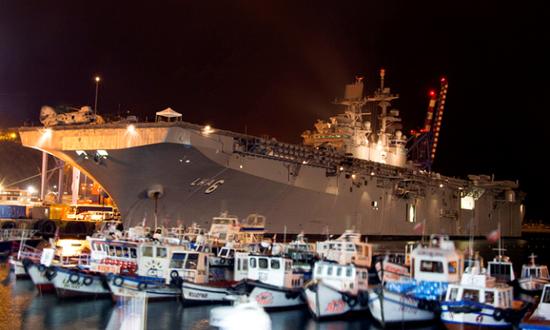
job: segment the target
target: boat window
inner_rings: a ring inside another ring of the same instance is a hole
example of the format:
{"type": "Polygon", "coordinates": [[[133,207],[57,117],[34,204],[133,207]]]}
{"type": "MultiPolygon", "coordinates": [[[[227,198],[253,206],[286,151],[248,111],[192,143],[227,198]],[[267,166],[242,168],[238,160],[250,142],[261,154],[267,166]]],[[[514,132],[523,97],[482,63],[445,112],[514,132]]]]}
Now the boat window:
{"type": "Polygon", "coordinates": [[[452,288],[450,291],[449,297],[449,301],[457,301],[458,293],[458,288],[452,288]]]}
{"type": "Polygon", "coordinates": [[[499,301],[501,306],[506,307],[507,307],[507,303],[506,301],[504,292],[500,292],[498,293],[499,297],[499,301]]]}
{"type": "Polygon", "coordinates": [[[237,259],[237,270],[239,270],[240,272],[241,268],[241,259],[237,259]]]}
{"type": "Polygon", "coordinates": [[[259,268],[262,269],[267,269],[268,267],[268,262],[267,258],[259,258],[259,268]]]}
{"type": "Polygon", "coordinates": [[[291,264],[291,262],[290,261],[286,261],[285,264],[285,271],[290,271],[292,267],[291,264]]]}
{"type": "Polygon", "coordinates": [[[322,264],[321,266],[320,264],[317,268],[317,273],[318,275],[322,274],[323,268],[322,264]]]}
{"type": "MultiPolygon", "coordinates": [[[[243,271],[247,271],[248,269],[248,263],[244,261],[247,259],[243,259],[242,268],[243,271]]],[[[241,260],[240,258],[239,260],[241,260]]]]}
{"type": "Polygon", "coordinates": [[[280,264],[279,260],[275,259],[271,259],[271,266],[270,264],[271,269],[278,269],[280,268],[280,264]]]}
{"type": "Polygon", "coordinates": [[[250,264],[250,268],[256,268],[256,258],[250,258],[249,260],[250,264]]]}
{"type": "Polygon", "coordinates": [[[464,289],[463,292],[463,299],[464,301],[479,302],[479,290],[469,289],[464,289]]]}
{"type": "Polygon", "coordinates": [[[171,259],[169,268],[176,268],[180,269],[183,268],[183,263],[185,259],[186,254],[184,253],[175,253],[172,255],[172,259],[171,259]]]}
{"type": "Polygon", "coordinates": [[[488,304],[493,304],[494,302],[494,292],[492,291],[485,291],[485,303],[488,304]]]}
{"type": "Polygon", "coordinates": [[[452,261],[448,263],[449,274],[456,274],[458,270],[458,262],[456,261],[452,261]]]}
{"type": "Polygon", "coordinates": [[[235,250],[229,250],[228,257],[230,258],[234,258],[235,252],[235,250]]]}
{"type": "Polygon", "coordinates": [[[352,277],[353,273],[353,268],[351,267],[347,267],[346,270],[346,276],[348,277],[352,277]]]}
{"type": "Polygon", "coordinates": [[[354,252],[355,251],[355,247],[354,245],[350,243],[351,244],[346,244],[346,251],[350,252],[354,252]]]}
{"type": "Polygon", "coordinates": [[[186,263],[185,264],[185,269],[197,269],[199,254],[197,253],[192,253],[188,254],[186,263]]]}
{"type": "Polygon", "coordinates": [[[509,264],[491,263],[490,266],[490,272],[492,276],[498,275],[502,275],[499,277],[509,277],[510,273],[510,268],[509,264]]]}
{"type": "Polygon", "coordinates": [[[132,248],[134,247],[130,248],[130,257],[134,259],[137,258],[137,253],[136,248],[132,248]]]}
{"type": "Polygon", "coordinates": [[[143,247],[142,248],[142,253],[143,257],[153,257],[153,250],[151,246],[145,246],[143,247]]]}
{"type": "Polygon", "coordinates": [[[156,257],[161,258],[166,258],[167,256],[167,249],[162,247],[157,247],[156,253],[156,257]]]}
{"type": "Polygon", "coordinates": [[[543,303],[550,303],[550,286],[545,286],[543,295],[542,300],[543,303]]]}
{"type": "Polygon", "coordinates": [[[532,277],[536,277],[534,278],[538,277],[538,269],[534,268],[536,269],[530,269],[529,274],[528,276],[532,277]]]}
{"type": "Polygon", "coordinates": [[[342,267],[337,267],[336,275],[339,276],[343,275],[342,274],[342,267]]]}
{"type": "Polygon", "coordinates": [[[333,272],[333,266],[328,266],[327,275],[331,276],[333,272]]]}
{"type": "Polygon", "coordinates": [[[367,271],[363,271],[362,274],[362,279],[365,280],[368,278],[368,273],[367,271]]]}
{"type": "Polygon", "coordinates": [[[422,260],[421,263],[420,267],[420,271],[424,272],[443,273],[443,263],[441,262],[436,261],[422,260]]]}
{"type": "Polygon", "coordinates": [[[116,248],[116,257],[121,257],[123,256],[123,252],[122,247],[118,246],[116,248]]]}

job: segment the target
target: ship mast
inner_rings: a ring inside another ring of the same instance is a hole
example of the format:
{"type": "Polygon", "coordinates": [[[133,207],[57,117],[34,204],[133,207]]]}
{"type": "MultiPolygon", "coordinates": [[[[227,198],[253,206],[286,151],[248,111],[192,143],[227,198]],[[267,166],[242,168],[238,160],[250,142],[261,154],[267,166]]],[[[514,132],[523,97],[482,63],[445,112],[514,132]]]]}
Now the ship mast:
{"type": "Polygon", "coordinates": [[[372,102],[381,108],[380,121],[380,129],[378,134],[378,138],[380,142],[385,146],[387,142],[387,132],[388,122],[397,121],[397,118],[393,116],[388,116],[388,107],[391,106],[391,101],[392,101],[400,97],[396,94],[391,94],[390,89],[384,87],[385,69],[380,69],[380,88],[376,90],[374,95],[367,98],[367,102],[372,102]]]}

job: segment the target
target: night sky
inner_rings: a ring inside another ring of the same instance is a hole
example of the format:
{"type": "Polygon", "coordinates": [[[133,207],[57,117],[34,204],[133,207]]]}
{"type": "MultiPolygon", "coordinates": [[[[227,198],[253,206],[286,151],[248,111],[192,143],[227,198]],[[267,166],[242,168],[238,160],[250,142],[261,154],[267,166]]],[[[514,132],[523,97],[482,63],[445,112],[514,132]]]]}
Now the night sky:
{"type": "Polygon", "coordinates": [[[455,1],[456,5],[411,1],[186,1],[137,3],[117,1],[42,1],[0,0],[0,127],[15,127],[26,121],[37,122],[41,105],[93,105],[95,88],[93,76],[101,75],[98,111],[103,115],[129,112],[142,118],[154,118],[154,112],[170,107],[182,113],[186,121],[237,131],[259,135],[266,134],[288,142],[299,142],[301,132],[312,127],[317,118],[326,119],[340,109],[330,103],[343,94],[344,84],[353,82],[355,75],[365,75],[368,90],[372,91],[378,84],[377,72],[382,67],[386,69],[386,83],[402,97],[393,105],[401,111],[406,131],[422,126],[428,102],[427,93],[444,74],[449,79],[449,93],[434,170],[443,174],[462,177],[472,173],[494,175],[496,179],[519,180],[522,189],[527,192],[527,218],[549,220],[546,194],[549,187],[547,158],[549,137],[547,122],[549,108],[550,14],[541,4],[528,1],[506,4],[501,1],[455,1]]]}

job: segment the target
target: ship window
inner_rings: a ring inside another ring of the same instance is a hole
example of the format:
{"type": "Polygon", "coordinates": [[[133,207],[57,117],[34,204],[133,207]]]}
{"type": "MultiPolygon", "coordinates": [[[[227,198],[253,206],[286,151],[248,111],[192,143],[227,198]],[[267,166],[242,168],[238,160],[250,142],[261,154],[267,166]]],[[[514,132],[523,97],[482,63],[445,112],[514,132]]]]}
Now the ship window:
{"type": "Polygon", "coordinates": [[[237,270],[239,270],[240,272],[241,268],[241,261],[239,258],[237,261],[237,270]]]}
{"type": "MultiPolygon", "coordinates": [[[[248,263],[244,261],[247,259],[243,259],[242,268],[243,271],[247,271],[248,269],[248,263]]],[[[240,258],[239,260],[241,260],[240,258]]]]}
{"type": "Polygon", "coordinates": [[[455,301],[457,300],[458,292],[458,288],[452,288],[450,291],[449,300],[451,301],[455,301]]]}
{"type": "Polygon", "coordinates": [[[425,272],[439,273],[443,273],[443,264],[442,262],[434,261],[422,260],[421,263],[420,267],[420,271],[425,272]]]}
{"type": "Polygon", "coordinates": [[[463,299],[464,301],[479,302],[479,290],[469,289],[464,289],[463,292],[463,299]]]}
{"type": "Polygon", "coordinates": [[[406,204],[406,218],[408,222],[412,223],[416,222],[416,205],[412,204],[406,204]]]}
{"type": "Polygon", "coordinates": [[[249,263],[250,261],[250,268],[256,268],[256,258],[250,258],[249,263]]]}
{"type": "Polygon", "coordinates": [[[317,273],[318,275],[322,274],[323,268],[322,264],[321,266],[320,264],[317,268],[317,273]]]}
{"type": "Polygon", "coordinates": [[[229,258],[234,258],[235,252],[235,250],[231,250],[233,249],[229,250],[228,255],[229,258]]]}
{"type": "Polygon", "coordinates": [[[494,292],[492,291],[485,291],[485,303],[488,304],[493,304],[494,302],[494,292]]]}
{"type": "Polygon", "coordinates": [[[268,262],[267,258],[259,258],[259,268],[262,269],[267,269],[268,267],[268,262]]]}
{"type": "Polygon", "coordinates": [[[137,253],[136,248],[130,248],[130,258],[134,258],[133,259],[137,258],[137,253]]]}
{"type": "Polygon", "coordinates": [[[197,269],[199,254],[197,253],[192,253],[188,254],[187,260],[185,264],[185,269],[197,269]]]}
{"type": "Polygon", "coordinates": [[[185,259],[185,253],[174,253],[171,260],[169,269],[170,268],[176,268],[180,269],[183,268],[183,262],[185,259]]]}
{"type": "Polygon", "coordinates": [[[272,259],[271,262],[271,266],[270,264],[271,269],[280,269],[280,264],[279,260],[275,259],[272,259]]]}
{"type": "Polygon", "coordinates": [[[342,267],[337,267],[336,275],[339,276],[343,275],[342,274],[342,267]]]}
{"type": "Polygon", "coordinates": [[[530,269],[530,273],[529,276],[531,277],[535,277],[535,278],[539,276],[538,273],[538,269],[534,268],[536,269],[530,269]]]}
{"type": "Polygon", "coordinates": [[[333,266],[328,266],[327,275],[331,276],[333,272],[333,266]]]}
{"type": "Polygon", "coordinates": [[[457,261],[452,261],[448,263],[449,274],[456,274],[458,270],[458,265],[457,261]]]}
{"type": "Polygon", "coordinates": [[[151,246],[144,246],[146,247],[142,247],[142,253],[143,257],[153,257],[153,250],[151,246]]]}
{"type": "Polygon", "coordinates": [[[346,276],[348,277],[352,277],[353,271],[354,270],[350,267],[347,267],[346,270],[346,276]]]}
{"type": "Polygon", "coordinates": [[[161,258],[166,258],[167,256],[167,249],[165,248],[157,247],[156,253],[156,257],[161,258]]]}
{"type": "Polygon", "coordinates": [[[548,286],[546,286],[544,292],[542,300],[543,303],[550,303],[550,287],[548,286]]]}

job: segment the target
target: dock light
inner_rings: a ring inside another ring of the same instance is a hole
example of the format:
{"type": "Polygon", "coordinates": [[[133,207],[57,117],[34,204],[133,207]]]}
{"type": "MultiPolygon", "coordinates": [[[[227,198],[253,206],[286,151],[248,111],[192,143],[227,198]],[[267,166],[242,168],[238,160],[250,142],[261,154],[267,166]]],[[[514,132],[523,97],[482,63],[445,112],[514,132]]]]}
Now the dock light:
{"type": "Polygon", "coordinates": [[[135,125],[131,124],[127,126],[127,132],[132,135],[135,135],[137,133],[135,125]]]}
{"type": "Polygon", "coordinates": [[[207,136],[215,131],[214,130],[210,125],[205,125],[202,131],[203,134],[207,136]]]}
{"type": "Polygon", "coordinates": [[[37,191],[35,187],[33,186],[28,186],[27,188],[27,192],[31,195],[35,194],[37,191]]]}
{"type": "Polygon", "coordinates": [[[356,178],[356,174],[352,174],[351,177],[354,181],[356,178]]]}

